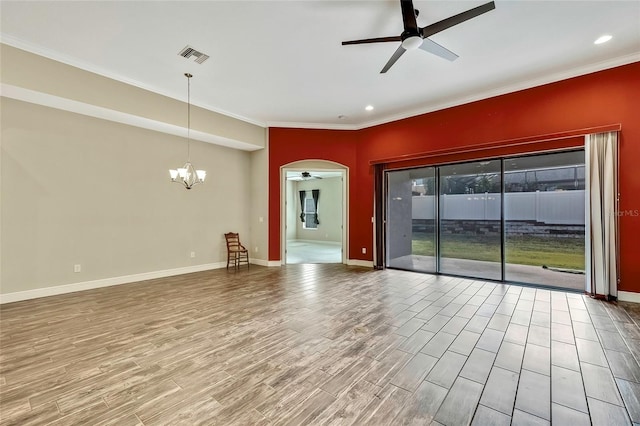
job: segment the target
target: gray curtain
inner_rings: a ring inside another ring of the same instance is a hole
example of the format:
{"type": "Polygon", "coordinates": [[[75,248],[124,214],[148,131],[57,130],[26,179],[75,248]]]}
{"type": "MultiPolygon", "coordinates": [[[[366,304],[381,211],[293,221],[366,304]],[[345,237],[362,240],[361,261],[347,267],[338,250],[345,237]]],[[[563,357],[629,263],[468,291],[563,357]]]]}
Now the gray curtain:
{"type": "Polygon", "coordinates": [[[304,213],[305,209],[305,205],[306,191],[299,191],[299,196],[300,202],[301,212],[300,216],[301,222],[305,222],[304,216],[306,215],[304,213]]]}
{"type": "Polygon", "coordinates": [[[321,192],[317,189],[313,189],[315,190],[312,190],[312,195],[314,202],[314,212],[315,210],[314,218],[315,224],[318,225],[320,224],[318,217],[318,210],[319,192],[321,192]]]}
{"type": "Polygon", "coordinates": [[[588,195],[586,205],[588,230],[586,230],[587,242],[586,246],[587,250],[586,268],[587,278],[587,291],[593,294],[617,297],[618,266],[617,257],[617,154],[618,132],[608,132],[606,133],[593,134],[585,136],[585,154],[586,176],[588,184],[588,195]]]}

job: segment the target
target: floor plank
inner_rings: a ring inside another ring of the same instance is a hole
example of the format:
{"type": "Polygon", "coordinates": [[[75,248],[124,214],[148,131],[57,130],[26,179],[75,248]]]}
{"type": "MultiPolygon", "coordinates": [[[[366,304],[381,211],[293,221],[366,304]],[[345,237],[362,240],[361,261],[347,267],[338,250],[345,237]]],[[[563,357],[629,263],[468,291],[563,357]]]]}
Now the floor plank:
{"type": "Polygon", "coordinates": [[[448,425],[458,425],[469,424],[476,410],[481,394],[483,386],[476,382],[460,377],[459,377],[454,384],[436,414],[435,421],[448,425]]]}
{"type": "Polygon", "coordinates": [[[435,424],[561,424],[640,424],[640,308],[636,304],[603,302],[579,294],[450,277],[328,264],[320,265],[289,265],[277,268],[255,266],[239,271],[215,270],[0,305],[0,425],[56,425],[265,424],[435,424]]]}
{"type": "Polygon", "coordinates": [[[492,369],[487,382],[484,388],[480,402],[483,405],[510,416],[513,410],[518,384],[519,374],[494,366],[492,369]]]}

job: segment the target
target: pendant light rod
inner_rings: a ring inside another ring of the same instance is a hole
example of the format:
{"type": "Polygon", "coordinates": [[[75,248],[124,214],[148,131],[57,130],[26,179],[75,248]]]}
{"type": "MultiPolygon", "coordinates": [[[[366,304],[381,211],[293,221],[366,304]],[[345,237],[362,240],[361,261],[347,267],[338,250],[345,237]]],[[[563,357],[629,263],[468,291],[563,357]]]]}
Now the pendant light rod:
{"type": "Polygon", "coordinates": [[[190,92],[190,81],[193,76],[193,75],[189,73],[188,73],[183,74],[187,77],[188,87],[188,109],[187,113],[188,117],[188,125],[187,146],[187,161],[190,162],[190,125],[191,119],[190,117],[191,113],[190,92]]]}
{"type": "Polygon", "coordinates": [[[188,120],[187,133],[187,161],[181,168],[175,169],[170,169],[170,177],[172,182],[183,184],[186,189],[190,189],[196,185],[204,182],[206,175],[206,171],[202,170],[196,170],[190,160],[190,133],[191,113],[190,90],[190,80],[193,76],[189,73],[184,73],[185,77],[187,77],[188,95],[188,101],[187,116],[188,120]]]}

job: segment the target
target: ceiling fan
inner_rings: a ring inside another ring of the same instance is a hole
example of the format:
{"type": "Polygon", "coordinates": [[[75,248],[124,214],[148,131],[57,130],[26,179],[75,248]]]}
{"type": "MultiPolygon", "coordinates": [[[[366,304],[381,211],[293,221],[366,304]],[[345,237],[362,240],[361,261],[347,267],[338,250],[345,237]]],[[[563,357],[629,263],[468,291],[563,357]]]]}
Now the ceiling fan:
{"type": "Polygon", "coordinates": [[[398,48],[382,69],[380,73],[386,73],[403,54],[408,50],[421,49],[450,61],[456,60],[459,56],[428,38],[433,35],[468,20],[495,9],[495,5],[494,1],[489,2],[422,28],[418,27],[417,22],[418,10],[414,8],[412,0],[400,0],[401,9],[403,18],[404,30],[400,36],[384,37],[356,40],[342,42],[342,45],[363,44],[385,42],[402,42],[398,48]]]}
{"type": "Polygon", "coordinates": [[[318,179],[323,179],[321,176],[317,175],[312,175],[311,173],[307,171],[302,171],[299,176],[294,176],[287,178],[290,180],[301,181],[305,180],[318,179]]]}

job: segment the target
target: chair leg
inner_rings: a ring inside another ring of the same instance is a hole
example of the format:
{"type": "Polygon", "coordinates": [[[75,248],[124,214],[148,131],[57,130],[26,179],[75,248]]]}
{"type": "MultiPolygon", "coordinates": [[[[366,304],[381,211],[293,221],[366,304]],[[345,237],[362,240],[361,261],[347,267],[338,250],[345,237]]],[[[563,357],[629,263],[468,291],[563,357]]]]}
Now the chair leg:
{"type": "Polygon", "coordinates": [[[230,265],[233,265],[234,269],[238,270],[242,267],[242,263],[246,263],[249,270],[250,264],[248,254],[247,252],[244,253],[240,252],[228,253],[227,266],[228,270],[230,265]]]}
{"type": "Polygon", "coordinates": [[[229,267],[232,263],[235,270],[236,268],[237,270],[237,264],[238,258],[237,253],[230,253],[228,254],[227,265],[227,269],[229,269],[229,267]]]}

